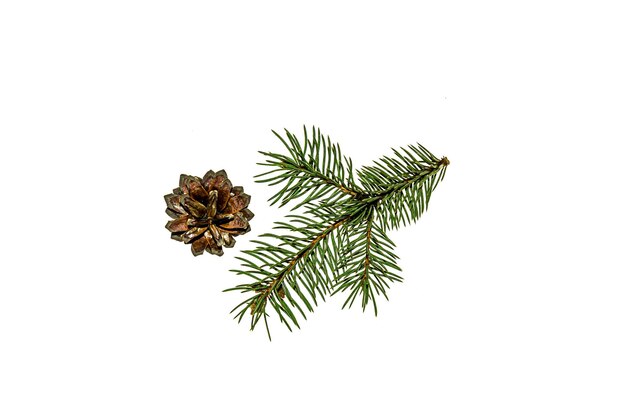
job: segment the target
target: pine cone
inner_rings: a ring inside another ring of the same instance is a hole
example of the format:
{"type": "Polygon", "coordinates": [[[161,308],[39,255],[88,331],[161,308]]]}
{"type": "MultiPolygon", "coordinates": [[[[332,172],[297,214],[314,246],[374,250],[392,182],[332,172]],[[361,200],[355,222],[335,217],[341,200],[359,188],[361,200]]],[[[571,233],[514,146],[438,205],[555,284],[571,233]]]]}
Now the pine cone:
{"type": "Polygon", "coordinates": [[[211,170],[202,178],[182,174],[180,178],[179,187],[173,190],[173,194],[164,195],[167,206],[166,213],[175,220],[168,221],[165,227],[171,232],[171,238],[191,245],[191,249],[194,256],[198,256],[205,251],[219,256],[223,256],[223,247],[233,247],[235,243],[234,236],[244,234],[250,231],[249,221],[255,215],[247,208],[251,197],[243,192],[243,187],[233,187],[224,170],[220,170],[216,173],[211,170]]]}

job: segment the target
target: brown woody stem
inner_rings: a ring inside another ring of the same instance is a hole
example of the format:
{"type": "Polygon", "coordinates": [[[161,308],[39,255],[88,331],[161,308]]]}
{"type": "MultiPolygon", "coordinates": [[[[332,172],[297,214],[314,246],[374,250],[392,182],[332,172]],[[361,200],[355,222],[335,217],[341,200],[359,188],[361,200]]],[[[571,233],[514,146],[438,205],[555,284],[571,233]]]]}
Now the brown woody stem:
{"type": "Polygon", "coordinates": [[[324,239],[334,230],[350,219],[350,216],[344,216],[329,226],[323,231],[304,248],[297,253],[296,255],[283,270],[279,272],[277,276],[272,280],[270,284],[263,292],[263,297],[267,298],[276,287],[281,284],[284,279],[293,269],[300,260],[305,259],[308,254],[316,247],[318,243],[324,239]]]}

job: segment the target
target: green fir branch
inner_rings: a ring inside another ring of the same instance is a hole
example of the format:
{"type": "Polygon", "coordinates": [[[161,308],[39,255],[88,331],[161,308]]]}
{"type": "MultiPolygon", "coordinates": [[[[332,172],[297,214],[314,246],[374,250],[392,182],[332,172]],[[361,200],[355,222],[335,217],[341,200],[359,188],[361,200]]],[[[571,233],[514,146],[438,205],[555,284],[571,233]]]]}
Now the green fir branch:
{"type": "Polygon", "coordinates": [[[339,258],[330,254],[332,243],[329,237],[341,226],[350,220],[350,216],[343,216],[323,227],[303,216],[293,215],[288,223],[277,223],[275,228],[286,231],[283,235],[265,234],[260,237],[266,239],[255,241],[257,248],[243,252],[249,257],[241,259],[244,269],[233,271],[253,278],[253,282],[239,285],[225,291],[236,291],[255,294],[233,309],[236,318],[241,321],[248,310],[251,316],[251,331],[255,328],[262,317],[270,335],[267,321],[267,307],[271,306],[281,321],[292,331],[292,326],[300,327],[296,312],[306,320],[305,310],[313,313],[313,306],[317,304],[318,296],[322,298],[330,291],[332,269],[339,268],[339,258]],[[270,238],[274,243],[269,243],[270,238]]]}
{"type": "Polygon", "coordinates": [[[398,274],[401,270],[397,263],[398,256],[393,252],[395,245],[387,236],[383,229],[374,222],[374,211],[372,210],[366,221],[359,225],[352,232],[352,238],[349,244],[343,249],[349,251],[341,254],[350,260],[343,271],[336,276],[333,295],[342,292],[349,292],[342,308],[351,307],[358,296],[361,296],[361,306],[364,311],[371,300],[376,316],[378,311],[375,297],[382,295],[388,300],[386,292],[392,282],[402,282],[402,277],[398,274]]]}
{"type": "Polygon", "coordinates": [[[251,281],[225,290],[245,293],[249,296],[231,311],[239,322],[249,313],[252,331],[262,319],[270,337],[268,318],[272,311],[290,331],[313,311],[318,299],[324,300],[327,295],[348,293],[343,308],[352,306],[358,297],[363,311],[371,302],[377,315],[376,297],[382,296],[388,299],[387,292],[393,282],[402,281],[393,243],[387,235],[387,230],[416,221],[427,208],[432,192],[443,178],[449,162],[447,158],[438,158],[421,145],[393,150],[393,157],[385,157],[359,170],[355,176],[350,158],[343,156],[339,147],[313,127],[310,135],[305,127],[302,142],[285,129],[286,139],[274,132],[287,150],[286,154],[259,152],[268,158],[260,164],[270,169],[257,176],[257,181],[282,186],[270,199],[270,203],[284,205],[294,202],[292,209],[302,211],[286,216],[286,221],[275,222],[275,232],[261,235],[254,249],[243,251],[242,268],[232,271],[248,277],[251,281]]]}
{"type": "Polygon", "coordinates": [[[395,158],[385,156],[371,166],[364,167],[358,171],[358,176],[367,192],[368,196],[365,200],[375,202],[378,214],[379,222],[384,229],[391,228],[395,229],[416,221],[427,210],[432,192],[445,175],[449,162],[446,157],[437,158],[425,148],[418,144],[417,146],[409,145],[407,149],[393,150],[395,158]]]}
{"type": "Polygon", "coordinates": [[[258,182],[273,185],[284,184],[282,188],[269,199],[272,205],[280,202],[280,207],[300,197],[301,201],[294,209],[315,200],[323,198],[330,200],[346,197],[355,197],[362,194],[362,190],[357,184],[354,177],[351,159],[343,156],[339,145],[331,142],[329,137],[322,135],[319,130],[314,127],[311,131],[310,138],[306,128],[304,128],[304,139],[302,144],[295,136],[285,129],[286,140],[276,132],[272,131],[288,151],[288,155],[261,151],[260,153],[268,158],[258,165],[267,166],[269,170],[256,176],[258,182]]]}

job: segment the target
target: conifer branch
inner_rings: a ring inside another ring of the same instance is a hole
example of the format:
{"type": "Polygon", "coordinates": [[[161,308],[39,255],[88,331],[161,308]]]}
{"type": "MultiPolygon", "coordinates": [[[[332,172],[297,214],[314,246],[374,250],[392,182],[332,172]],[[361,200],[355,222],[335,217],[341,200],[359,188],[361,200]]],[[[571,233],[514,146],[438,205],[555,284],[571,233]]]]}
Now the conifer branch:
{"type": "Polygon", "coordinates": [[[411,169],[391,164],[392,159],[386,158],[382,159],[398,173],[397,177],[383,179],[389,182],[382,184],[376,181],[383,180],[379,166],[383,164],[375,161],[376,167],[365,167],[358,174],[367,189],[371,189],[364,201],[375,202],[379,218],[384,229],[405,226],[418,220],[428,206],[432,192],[445,175],[449,160],[445,157],[438,159],[433,156],[425,161],[416,161],[411,169]]]}
{"type": "Polygon", "coordinates": [[[355,237],[347,248],[351,252],[343,255],[352,257],[343,273],[337,274],[333,295],[347,290],[349,294],[341,308],[351,307],[358,296],[361,295],[361,306],[364,311],[371,300],[376,316],[378,312],[376,301],[376,296],[381,295],[388,299],[386,292],[392,282],[399,282],[403,279],[396,273],[401,271],[395,260],[399,258],[392,252],[395,247],[392,241],[388,239],[382,230],[374,221],[375,214],[373,209],[366,222],[361,225],[362,230],[354,232],[355,237]]]}
{"type": "Polygon", "coordinates": [[[342,198],[341,194],[350,197],[361,196],[362,190],[356,183],[353,172],[351,159],[343,156],[339,145],[331,142],[329,137],[323,136],[318,129],[313,128],[311,139],[305,127],[304,132],[304,140],[302,146],[295,136],[285,129],[286,140],[276,132],[272,131],[288,151],[288,155],[261,151],[260,153],[269,158],[264,162],[258,164],[272,169],[256,176],[259,182],[274,185],[286,183],[270,200],[271,205],[278,203],[282,206],[295,199],[302,198],[301,202],[296,208],[323,197],[328,199],[335,198],[342,198]]]}
{"type": "Polygon", "coordinates": [[[349,293],[342,307],[351,307],[359,295],[363,311],[371,301],[377,314],[376,297],[381,295],[388,299],[386,292],[392,282],[402,281],[393,242],[388,237],[386,231],[417,220],[427,208],[432,192],[443,178],[449,162],[447,158],[438,158],[420,145],[394,150],[394,157],[385,157],[357,171],[360,184],[355,179],[351,160],[341,154],[340,148],[314,128],[310,137],[305,127],[303,143],[285,129],[286,140],[274,132],[286,148],[288,155],[261,151],[268,159],[259,164],[272,168],[258,176],[258,181],[283,186],[270,200],[271,204],[280,202],[281,206],[300,199],[291,211],[304,207],[304,213],[287,215],[287,222],[276,222],[274,228],[280,232],[263,234],[254,249],[243,251],[242,269],[234,270],[237,274],[249,277],[253,280],[226,290],[253,294],[231,310],[240,322],[248,311],[251,316],[251,330],[263,319],[270,339],[268,320],[270,309],[287,328],[300,327],[296,313],[306,319],[305,310],[311,313],[319,298],[343,292],[349,293]]]}

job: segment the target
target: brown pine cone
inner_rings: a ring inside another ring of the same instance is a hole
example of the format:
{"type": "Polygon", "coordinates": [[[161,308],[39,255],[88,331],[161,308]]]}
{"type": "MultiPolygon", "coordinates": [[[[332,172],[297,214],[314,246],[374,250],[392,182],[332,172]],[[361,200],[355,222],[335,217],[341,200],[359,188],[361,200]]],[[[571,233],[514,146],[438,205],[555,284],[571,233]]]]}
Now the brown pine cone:
{"type": "Polygon", "coordinates": [[[223,255],[223,247],[233,247],[235,243],[234,236],[244,234],[250,231],[249,221],[255,215],[247,208],[251,197],[243,192],[243,187],[233,187],[224,170],[220,170],[216,173],[211,170],[207,172],[203,178],[182,174],[180,178],[179,187],[173,190],[173,194],[164,195],[167,206],[166,213],[175,220],[168,221],[165,227],[171,232],[171,238],[191,245],[191,249],[194,256],[200,255],[205,251],[219,256],[223,255]]]}

